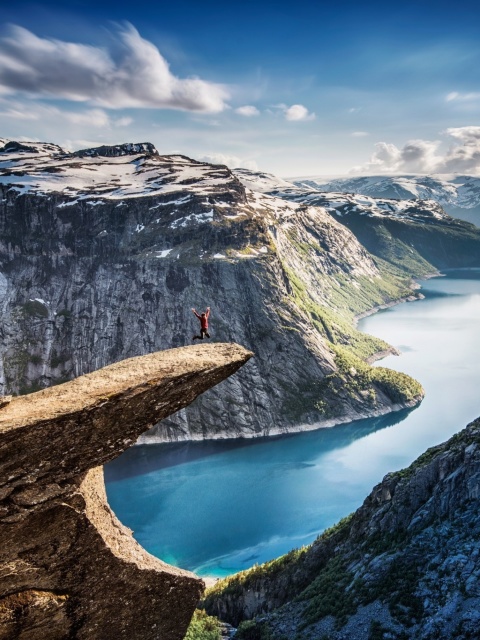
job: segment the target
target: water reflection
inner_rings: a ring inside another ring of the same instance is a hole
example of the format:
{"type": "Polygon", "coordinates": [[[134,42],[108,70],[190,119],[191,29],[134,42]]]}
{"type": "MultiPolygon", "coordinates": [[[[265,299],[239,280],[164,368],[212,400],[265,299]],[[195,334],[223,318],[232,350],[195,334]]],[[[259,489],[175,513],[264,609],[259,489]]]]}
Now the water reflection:
{"type": "Polygon", "coordinates": [[[274,448],[276,443],[280,443],[283,450],[290,456],[295,449],[303,453],[304,447],[311,448],[312,453],[319,451],[325,452],[342,447],[373,432],[398,424],[407,418],[412,409],[407,409],[380,417],[361,420],[338,426],[333,429],[325,429],[295,434],[252,439],[237,439],[202,442],[187,442],[164,444],[141,445],[130,448],[120,457],[105,466],[105,480],[110,483],[150,473],[158,470],[177,466],[250,447],[258,448],[262,444],[269,448],[274,448]],[[289,448],[284,448],[287,443],[289,448]]]}

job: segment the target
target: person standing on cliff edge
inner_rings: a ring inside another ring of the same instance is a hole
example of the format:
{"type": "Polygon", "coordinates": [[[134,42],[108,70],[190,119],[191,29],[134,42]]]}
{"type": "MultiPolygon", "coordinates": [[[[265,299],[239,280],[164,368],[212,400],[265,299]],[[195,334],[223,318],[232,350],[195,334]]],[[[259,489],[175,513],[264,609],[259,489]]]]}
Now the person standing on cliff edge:
{"type": "Polygon", "coordinates": [[[203,340],[205,337],[210,338],[210,334],[208,332],[208,320],[210,313],[210,307],[207,307],[206,312],[198,314],[195,308],[191,308],[194,314],[200,321],[201,325],[200,331],[200,335],[194,335],[192,339],[194,340],[197,339],[203,340]]]}

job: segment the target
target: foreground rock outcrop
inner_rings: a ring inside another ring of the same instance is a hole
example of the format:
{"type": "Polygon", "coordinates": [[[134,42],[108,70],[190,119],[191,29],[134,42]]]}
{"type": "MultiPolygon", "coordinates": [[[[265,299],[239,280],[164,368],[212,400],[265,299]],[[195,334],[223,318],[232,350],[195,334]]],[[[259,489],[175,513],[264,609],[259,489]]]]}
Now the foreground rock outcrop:
{"type": "Polygon", "coordinates": [[[45,640],[106,640],[110,638],[181,640],[203,588],[203,582],[191,573],[169,566],[145,552],[115,517],[107,503],[101,465],[116,457],[136,440],[140,434],[157,422],[192,402],[198,395],[235,372],[253,354],[237,345],[220,343],[165,351],[123,361],[59,386],[15,399],[0,411],[0,639],[45,640]]]}
{"type": "Polygon", "coordinates": [[[354,514],[323,534],[309,547],[294,551],[278,559],[234,576],[216,585],[206,599],[206,610],[239,627],[237,638],[293,639],[326,638],[333,640],[445,640],[478,638],[480,623],[480,427],[479,418],[444,444],[431,448],[406,469],[386,476],[354,514]]]}

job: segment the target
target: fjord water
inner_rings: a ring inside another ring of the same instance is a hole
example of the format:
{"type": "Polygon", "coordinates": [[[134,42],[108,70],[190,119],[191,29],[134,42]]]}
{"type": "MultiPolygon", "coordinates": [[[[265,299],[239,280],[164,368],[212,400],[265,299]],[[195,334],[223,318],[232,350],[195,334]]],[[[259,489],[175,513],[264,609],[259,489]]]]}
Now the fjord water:
{"type": "Polygon", "coordinates": [[[353,511],[387,472],[405,467],[429,447],[444,441],[480,414],[480,270],[464,270],[421,282],[424,300],[395,306],[363,319],[359,329],[382,338],[399,349],[402,356],[390,356],[378,363],[414,376],[425,387],[426,397],[418,408],[375,419],[368,419],[337,427],[270,439],[140,446],[132,448],[104,469],[109,502],[122,522],[133,529],[135,537],[148,551],[169,563],[209,576],[224,576],[278,556],[294,548],[310,542],[322,531],[353,511]]]}

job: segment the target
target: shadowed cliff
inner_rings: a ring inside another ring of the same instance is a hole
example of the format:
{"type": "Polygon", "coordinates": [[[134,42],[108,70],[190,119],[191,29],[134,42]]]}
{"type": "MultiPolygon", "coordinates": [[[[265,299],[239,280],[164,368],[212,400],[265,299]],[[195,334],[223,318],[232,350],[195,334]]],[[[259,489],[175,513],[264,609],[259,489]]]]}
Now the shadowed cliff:
{"type": "Polygon", "coordinates": [[[198,395],[231,375],[253,355],[238,345],[218,343],[170,350],[123,361],[59,386],[16,399],[0,411],[0,639],[76,639],[111,638],[179,640],[183,637],[204,583],[191,573],[169,566],[145,552],[133,539],[130,531],[117,520],[107,504],[101,465],[119,455],[152,425],[191,403],[198,395]]]}

